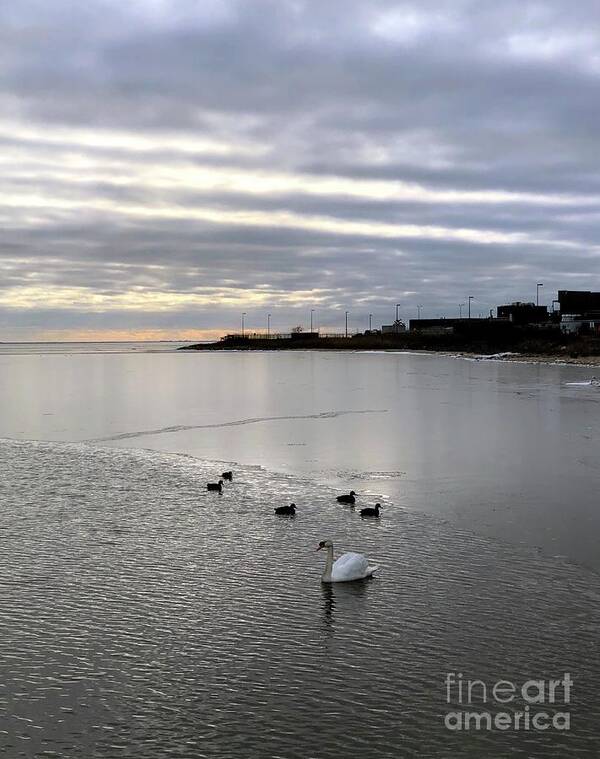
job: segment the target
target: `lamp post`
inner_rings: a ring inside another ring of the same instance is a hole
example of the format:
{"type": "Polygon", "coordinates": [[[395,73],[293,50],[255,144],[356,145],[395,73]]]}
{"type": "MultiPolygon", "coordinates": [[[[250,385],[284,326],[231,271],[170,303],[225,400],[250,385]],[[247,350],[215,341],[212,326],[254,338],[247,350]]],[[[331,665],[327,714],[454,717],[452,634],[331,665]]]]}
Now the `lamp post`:
{"type": "Polygon", "coordinates": [[[467,304],[462,303],[460,304],[459,305],[459,318],[462,319],[462,308],[467,304]]]}
{"type": "Polygon", "coordinates": [[[371,312],[369,315],[369,332],[373,331],[372,330],[372,318],[373,314],[371,312]]]}
{"type": "Polygon", "coordinates": [[[271,313],[267,314],[267,332],[269,338],[270,336],[270,329],[271,313]]]}
{"type": "Polygon", "coordinates": [[[539,306],[539,289],[544,286],[543,283],[537,283],[536,286],[536,306],[539,306]]]}
{"type": "Polygon", "coordinates": [[[246,312],[242,312],[241,319],[241,323],[242,337],[244,337],[244,327],[245,323],[244,318],[246,316],[246,312]]]}
{"type": "Polygon", "coordinates": [[[474,296],[468,296],[468,317],[470,320],[471,316],[471,302],[474,298],[474,296]]]}
{"type": "Polygon", "coordinates": [[[310,331],[312,334],[313,330],[313,314],[315,310],[316,309],[311,309],[310,312],[310,331]]]}
{"type": "Polygon", "coordinates": [[[421,308],[424,306],[420,305],[417,305],[418,317],[419,321],[420,319],[420,314],[421,308]]]}
{"type": "Polygon", "coordinates": [[[401,304],[397,303],[395,307],[396,311],[395,321],[397,322],[399,319],[399,308],[401,304]]]}
{"type": "Polygon", "coordinates": [[[347,339],[348,335],[348,317],[349,313],[347,310],[345,313],[345,336],[347,339]]]}

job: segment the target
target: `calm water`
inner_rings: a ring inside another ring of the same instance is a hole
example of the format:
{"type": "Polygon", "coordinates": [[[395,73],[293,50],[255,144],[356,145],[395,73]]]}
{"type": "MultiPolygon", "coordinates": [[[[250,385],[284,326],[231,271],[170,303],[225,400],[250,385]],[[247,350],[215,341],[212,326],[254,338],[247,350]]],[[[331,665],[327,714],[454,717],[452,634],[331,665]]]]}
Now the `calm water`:
{"type": "Polygon", "coordinates": [[[307,475],[315,481],[389,497],[406,508],[437,514],[477,533],[541,548],[545,555],[559,555],[600,569],[597,535],[600,531],[600,387],[571,384],[587,380],[598,370],[582,367],[457,360],[453,358],[391,353],[193,353],[183,352],[89,354],[78,353],[5,355],[0,348],[0,436],[21,439],[88,442],[104,445],[151,449],[260,466],[270,471],[307,475]]]}
{"type": "Polygon", "coordinates": [[[229,354],[17,352],[0,348],[0,499],[2,506],[0,597],[0,707],[4,713],[0,734],[7,756],[272,758],[311,757],[597,757],[600,591],[598,552],[598,388],[582,385],[594,372],[587,368],[509,364],[401,354],[229,354]],[[573,676],[572,731],[449,732],[442,724],[447,705],[444,679],[449,671],[490,682],[573,676]],[[378,577],[367,583],[328,588],[320,585],[323,557],[313,549],[325,537],[334,540],[337,553],[357,549],[382,566],[378,577]],[[335,504],[334,493],[353,488],[361,505],[381,499],[384,514],[379,522],[362,521],[354,510],[335,504]],[[231,464],[237,474],[222,496],[206,493],[203,484],[231,464]],[[271,508],[294,500],[299,507],[296,519],[275,518],[271,508]]]}

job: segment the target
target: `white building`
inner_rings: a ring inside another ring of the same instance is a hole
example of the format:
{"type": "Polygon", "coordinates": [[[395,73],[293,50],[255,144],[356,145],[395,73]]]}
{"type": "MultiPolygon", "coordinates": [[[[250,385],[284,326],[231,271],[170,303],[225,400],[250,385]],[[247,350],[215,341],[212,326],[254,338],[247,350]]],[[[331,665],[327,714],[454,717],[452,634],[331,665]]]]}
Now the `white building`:
{"type": "Polygon", "coordinates": [[[569,314],[562,314],[561,317],[560,328],[563,333],[570,334],[575,334],[583,331],[596,333],[600,332],[600,316],[596,317],[586,317],[585,315],[569,314]]]}

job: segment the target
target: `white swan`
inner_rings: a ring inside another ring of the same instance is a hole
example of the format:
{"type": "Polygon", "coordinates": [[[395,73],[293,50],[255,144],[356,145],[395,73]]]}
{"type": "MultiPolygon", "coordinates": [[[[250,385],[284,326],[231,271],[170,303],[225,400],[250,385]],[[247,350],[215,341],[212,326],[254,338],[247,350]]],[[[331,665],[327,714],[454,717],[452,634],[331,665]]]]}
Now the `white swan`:
{"type": "Polygon", "coordinates": [[[333,543],[329,540],[320,542],[317,551],[327,548],[327,556],[325,570],[321,578],[323,583],[341,582],[345,582],[368,578],[378,569],[378,566],[370,566],[367,559],[364,555],[352,552],[345,553],[337,559],[334,564],[333,557],[333,543]]]}

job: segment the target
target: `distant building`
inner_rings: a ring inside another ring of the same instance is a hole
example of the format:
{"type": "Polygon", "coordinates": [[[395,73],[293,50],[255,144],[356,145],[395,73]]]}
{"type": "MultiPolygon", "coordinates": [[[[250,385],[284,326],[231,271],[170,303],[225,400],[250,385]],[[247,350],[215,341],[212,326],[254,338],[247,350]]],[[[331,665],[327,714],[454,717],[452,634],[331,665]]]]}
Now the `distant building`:
{"type": "Polygon", "coordinates": [[[564,314],[561,317],[560,328],[563,333],[568,334],[586,333],[589,334],[600,334],[600,314],[596,317],[588,317],[564,314]]]}
{"type": "Polygon", "coordinates": [[[582,314],[592,312],[596,312],[600,313],[600,292],[582,291],[574,291],[558,290],[558,300],[561,314],[582,314]]]}
{"type": "Polygon", "coordinates": [[[576,333],[600,333],[600,292],[584,291],[564,291],[558,291],[558,299],[560,310],[560,325],[561,331],[571,334],[576,333]]]}
{"type": "Polygon", "coordinates": [[[400,320],[395,320],[392,325],[382,325],[381,330],[382,334],[388,333],[401,333],[406,332],[406,325],[400,320]]]}
{"type": "Polygon", "coordinates": [[[516,325],[539,324],[549,320],[548,310],[546,306],[538,306],[530,302],[514,302],[514,303],[497,307],[497,317],[500,319],[507,319],[516,325]]]}
{"type": "Polygon", "coordinates": [[[459,334],[471,337],[484,337],[509,332],[514,329],[514,324],[507,319],[479,318],[449,318],[427,319],[411,319],[409,324],[411,332],[416,331],[425,334],[459,334]]]}

